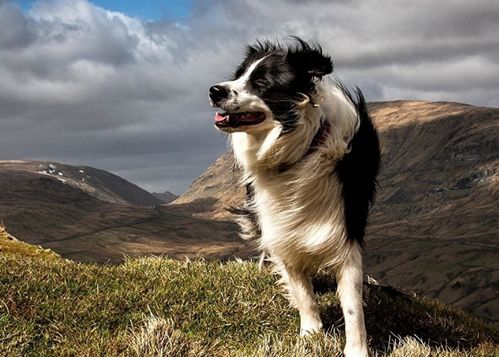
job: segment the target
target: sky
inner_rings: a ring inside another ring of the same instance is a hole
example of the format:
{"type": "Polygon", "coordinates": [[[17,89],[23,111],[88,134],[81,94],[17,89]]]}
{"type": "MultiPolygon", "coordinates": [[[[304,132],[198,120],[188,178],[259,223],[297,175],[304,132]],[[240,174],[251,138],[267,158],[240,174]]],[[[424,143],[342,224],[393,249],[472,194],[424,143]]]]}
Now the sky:
{"type": "MultiPolygon", "coordinates": [[[[188,17],[193,6],[193,0],[149,0],[145,1],[107,0],[99,0],[97,1],[92,1],[92,4],[104,9],[122,13],[128,16],[150,21],[167,20],[178,21],[183,20],[188,17]]],[[[25,11],[29,11],[37,1],[35,0],[21,0],[16,3],[25,11]]]]}
{"type": "Polygon", "coordinates": [[[213,128],[213,109],[209,107],[207,93],[209,86],[228,78],[242,58],[245,44],[264,38],[286,41],[292,34],[319,43],[334,59],[336,76],[350,86],[360,86],[368,101],[407,99],[462,102],[482,106],[499,107],[499,1],[420,0],[416,1],[323,0],[309,1],[287,0],[200,0],[180,1],[56,0],[20,1],[0,0],[0,160],[19,159],[45,160],[92,166],[113,172],[151,191],[183,192],[227,147],[226,137],[213,128]]]}

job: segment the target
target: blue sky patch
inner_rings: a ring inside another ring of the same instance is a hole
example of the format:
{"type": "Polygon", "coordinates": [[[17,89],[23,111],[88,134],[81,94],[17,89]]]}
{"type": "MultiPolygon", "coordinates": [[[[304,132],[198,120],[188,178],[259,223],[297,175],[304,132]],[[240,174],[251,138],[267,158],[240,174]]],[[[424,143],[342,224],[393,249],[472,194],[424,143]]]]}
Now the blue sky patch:
{"type": "MultiPolygon", "coordinates": [[[[193,0],[150,0],[142,2],[134,1],[112,0],[92,0],[94,1],[89,1],[99,7],[109,10],[123,13],[132,17],[137,17],[146,20],[180,20],[186,18],[191,14],[193,5],[193,0]]],[[[24,11],[29,11],[36,1],[37,0],[17,0],[18,3],[24,11]]]]}

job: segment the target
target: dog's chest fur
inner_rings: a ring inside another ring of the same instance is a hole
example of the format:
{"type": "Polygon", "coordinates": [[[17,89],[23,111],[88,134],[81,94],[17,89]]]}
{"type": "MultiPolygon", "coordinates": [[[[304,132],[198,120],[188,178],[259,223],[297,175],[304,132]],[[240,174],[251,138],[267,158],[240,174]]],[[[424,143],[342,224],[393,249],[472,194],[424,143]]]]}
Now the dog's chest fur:
{"type": "MultiPolygon", "coordinates": [[[[315,265],[322,265],[321,256],[331,264],[331,256],[335,257],[339,255],[337,250],[343,247],[346,239],[341,191],[341,185],[335,174],[323,175],[305,182],[308,178],[303,176],[307,169],[300,167],[280,175],[287,181],[282,181],[272,175],[255,178],[254,185],[255,193],[254,204],[258,212],[262,232],[261,243],[262,248],[271,251],[278,251],[279,255],[285,257],[291,254],[302,257],[302,259],[292,258],[291,261],[304,260],[297,262],[300,266],[315,265]],[[313,260],[308,258],[314,256],[313,260]]],[[[324,172],[331,172],[331,167],[324,167],[324,172]]],[[[317,169],[321,169],[321,165],[317,165],[317,169]]]]}

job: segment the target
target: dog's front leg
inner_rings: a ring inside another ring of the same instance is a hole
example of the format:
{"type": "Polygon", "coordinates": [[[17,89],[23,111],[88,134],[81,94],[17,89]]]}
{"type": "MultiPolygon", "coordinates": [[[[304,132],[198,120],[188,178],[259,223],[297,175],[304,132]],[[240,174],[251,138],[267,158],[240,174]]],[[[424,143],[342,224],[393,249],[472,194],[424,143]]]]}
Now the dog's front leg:
{"type": "Polygon", "coordinates": [[[300,316],[300,335],[303,336],[312,333],[321,331],[323,325],[320,317],[318,305],[316,301],[311,280],[310,274],[302,270],[290,267],[283,264],[280,264],[279,270],[284,284],[288,292],[288,297],[291,303],[299,310],[300,316]]]}
{"type": "Polygon", "coordinates": [[[344,351],[345,357],[367,357],[368,353],[364,320],[362,294],[363,284],[362,261],[361,250],[357,243],[350,252],[348,257],[337,272],[337,276],[338,292],[344,317],[345,324],[346,344],[344,351]]]}

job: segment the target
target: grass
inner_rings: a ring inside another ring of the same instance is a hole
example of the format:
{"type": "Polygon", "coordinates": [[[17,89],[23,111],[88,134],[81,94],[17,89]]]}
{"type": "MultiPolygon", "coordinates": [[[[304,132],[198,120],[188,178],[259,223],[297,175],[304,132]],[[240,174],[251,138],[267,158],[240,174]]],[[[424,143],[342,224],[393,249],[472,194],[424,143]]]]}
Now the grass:
{"type": "Polygon", "coordinates": [[[10,254],[15,254],[24,256],[28,257],[38,257],[46,259],[58,259],[61,257],[50,249],[45,249],[40,246],[36,246],[19,241],[15,237],[11,235],[6,231],[2,221],[0,221],[0,253],[5,255],[10,254]]]}
{"type": "MultiPolygon", "coordinates": [[[[62,259],[47,251],[8,239],[5,230],[0,230],[0,355],[5,356],[264,356],[334,356],[340,354],[344,340],[338,302],[327,272],[316,278],[322,315],[329,328],[329,335],[302,339],[298,337],[298,314],[290,308],[275,284],[276,278],[251,262],[233,262],[176,261],[165,258],[148,258],[128,260],[120,265],[81,264],[62,259]]],[[[366,306],[367,327],[373,354],[381,356],[499,356],[497,326],[489,325],[469,315],[434,301],[408,296],[392,289],[371,285],[366,287],[366,306]]]]}

